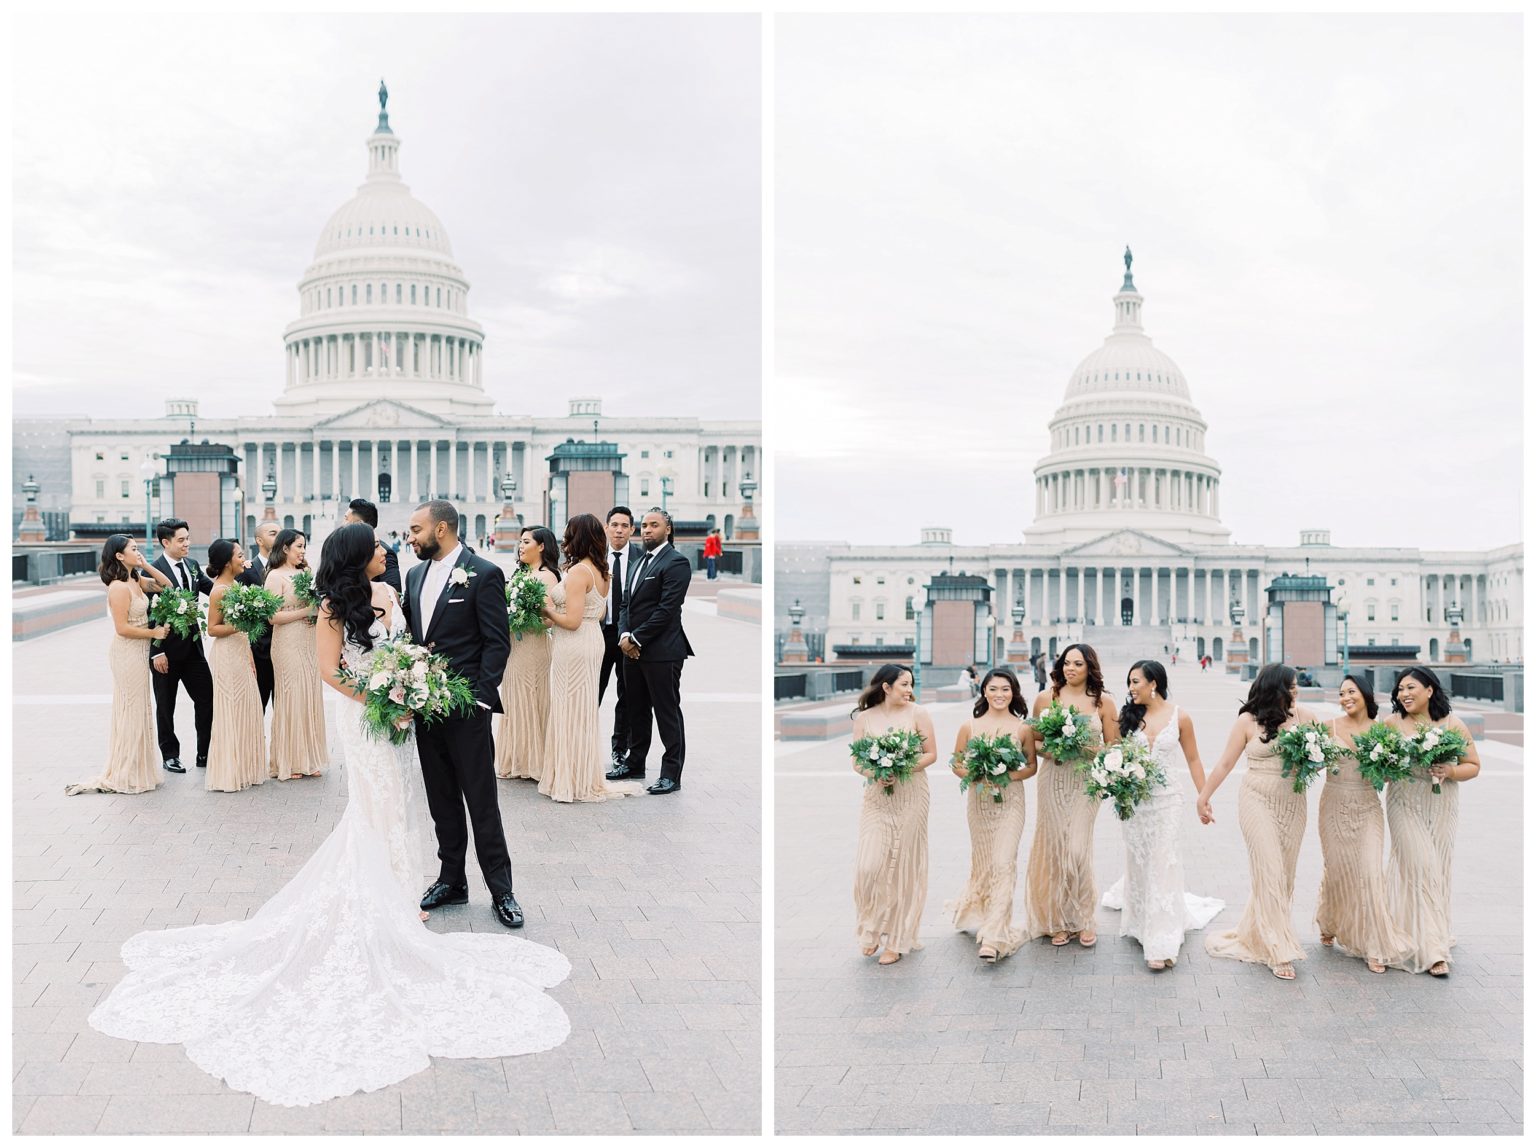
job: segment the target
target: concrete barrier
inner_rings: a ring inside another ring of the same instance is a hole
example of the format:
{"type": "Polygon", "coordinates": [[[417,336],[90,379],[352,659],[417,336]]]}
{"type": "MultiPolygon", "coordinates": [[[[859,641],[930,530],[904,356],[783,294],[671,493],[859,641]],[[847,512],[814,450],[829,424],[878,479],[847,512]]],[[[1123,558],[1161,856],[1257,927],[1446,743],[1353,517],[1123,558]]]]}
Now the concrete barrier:
{"type": "Polygon", "coordinates": [[[777,720],[780,738],[785,741],[808,740],[826,740],[842,736],[852,740],[853,722],[851,717],[852,703],[846,703],[780,714],[777,720]]]}
{"type": "Polygon", "coordinates": [[[91,590],[66,591],[15,599],[13,603],[13,641],[21,641],[37,637],[102,617],[106,609],[106,598],[102,588],[91,590]]]}
{"type": "Polygon", "coordinates": [[[739,587],[741,588],[720,589],[716,595],[717,616],[759,625],[762,621],[762,589],[739,587]]]}
{"type": "Polygon", "coordinates": [[[970,687],[966,685],[953,684],[939,687],[935,690],[935,700],[940,703],[970,701],[973,697],[970,687]]]}
{"type": "Polygon", "coordinates": [[[1459,710],[1455,713],[1465,724],[1475,740],[1484,740],[1486,736],[1486,724],[1484,715],[1480,713],[1459,710]]]}

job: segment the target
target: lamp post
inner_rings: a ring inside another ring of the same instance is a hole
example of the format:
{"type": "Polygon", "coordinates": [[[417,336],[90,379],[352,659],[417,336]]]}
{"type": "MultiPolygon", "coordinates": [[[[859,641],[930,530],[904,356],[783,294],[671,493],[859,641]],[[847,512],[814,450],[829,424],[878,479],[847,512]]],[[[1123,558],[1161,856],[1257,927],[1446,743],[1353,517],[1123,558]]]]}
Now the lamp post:
{"type": "Polygon", "coordinates": [[[1228,672],[1233,673],[1239,672],[1239,666],[1247,663],[1248,657],[1246,642],[1243,636],[1241,627],[1246,611],[1239,600],[1234,599],[1229,607],[1229,615],[1233,628],[1227,654],[1228,672]]]}
{"type": "Polygon", "coordinates": [[[1336,604],[1336,615],[1343,628],[1343,640],[1341,652],[1342,673],[1347,676],[1350,672],[1348,630],[1349,604],[1348,594],[1341,594],[1336,604]]]}
{"type": "Polygon", "coordinates": [[[152,459],[146,458],[139,468],[144,482],[146,501],[146,542],[145,546],[146,562],[154,559],[153,551],[152,493],[153,483],[161,477],[152,459]]]}
{"type": "Polygon", "coordinates": [[[518,530],[514,502],[517,486],[516,480],[508,473],[501,478],[500,487],[504,502],[497,522],[495,548],[497,552],[506,552],[515,551],[517,547],[518,530]]]}
{"type": "Polygon", "coordinates": [[[276,521],[275,497],[277,489],[274,469],[269,468],[267,475],[262,484],[261,489],[265,500],[264,515],[263,521],[276,521]]]}
{"type": "Polygon", "coordinates": [[[791,626],[788,640],[782,652],[781,661],[787,664],[802,664],[808,661],[809,650],[804,638],[802,622],[805,611],[797,597],[787,611],[791,626]]]}
{"type": "Polygon", "coordinates": [[[995,657],[995,633],[997,621],[996,616],[989,612],[986,616],[985,620],[987,631],[986,665],[989,669],[994,663],[995,657]]]}
{"type": "Polygon", "coordinates": [[[237,485],[232,493],[236,529],[235,533],[237,542],[244,548],[244,538],[243,534],[244,516],[242,511],[243,497],[243,492],[237,485]]]}
{"type": "Polygon", "coordinates": [[[921,704],[922,657],[921,636],[922,618],[924,611],[924,603],[920,601],[914,604],[914,613],[915,631],[913,672],[914,686],[914,700],[921,704]]]}
{"type": "Polygon", "coordinates": [[[758,485],[752,478],[751,473],[747,472],[743,479],[737,486],[743,501],[741,517],[736,525],[735,535],[736,539],[749,541],[758,539],[759,530],[753,505],[753,498],[758,485]]]}
{"type": "Polygon", "coordinates": [[[664,513],[668,508],[668,499],[672,492],[673,488],[673,482],[671,476],[662,476],[660,480],[662,499],[661,508],[664,513]]]}

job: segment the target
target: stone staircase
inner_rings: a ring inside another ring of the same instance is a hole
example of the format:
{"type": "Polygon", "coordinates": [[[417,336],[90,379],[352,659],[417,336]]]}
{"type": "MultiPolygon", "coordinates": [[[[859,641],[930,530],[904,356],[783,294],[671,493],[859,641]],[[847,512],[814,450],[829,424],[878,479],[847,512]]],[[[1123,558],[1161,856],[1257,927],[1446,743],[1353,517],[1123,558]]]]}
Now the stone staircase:
{"type": "MultiPolygon", "coordinates": [[[[1174,644],[1171,626],[1131,626],[1125,627],[1090,625],[1085,627],[1081,642],[1094,648],[1103,671],[1106,685],[1117,697],[1124,692],[1125,678],[1130,666],[1137,660],[1150,659],[1159,661],[1167,668],[1171,654],[1164,652],[1165,645],[1171,653],[1174,644]]],[[[1181,651],[1181,659],[1186,655],[1193,661],[1193,648],[1181,651]]]]}

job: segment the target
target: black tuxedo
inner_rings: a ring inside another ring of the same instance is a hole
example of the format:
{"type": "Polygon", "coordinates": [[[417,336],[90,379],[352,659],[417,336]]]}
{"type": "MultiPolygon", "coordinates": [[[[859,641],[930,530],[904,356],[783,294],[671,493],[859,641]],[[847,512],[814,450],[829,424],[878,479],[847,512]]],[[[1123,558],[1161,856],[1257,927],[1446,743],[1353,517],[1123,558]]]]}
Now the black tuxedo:
{"type": "Polygon", "coordinates": [[[694,654],[682,627],[682,609],[691,578],[691,563],[669,543],[633,568],[620,627],[640,648],[639,660],[631,660],[626,673],[627,706],[630,732],[629,765],[632,773],[643,775],[652,735],[652,712],[664,746],[660,777],[680,782],[685,754],[684,724],[680,703],[680,679],[684,659],[694,654]]]}
{"type": "MultiPolygon", "coordinates": [[[[253,657],[261,704],[264,712],[274,691],[274,673],[271,657],[271,644],[273,628],[270,624],[259,640],[250,643],[253,657]]],[[[264,587],[267,570],[265,562],[258,554],[253,554],[246,568],[236,580],[244,585],[264,587]]]]}
{"type": "Polygon", "coordinates": [[[466,549],[454,562],[474,575],[463,585],[456,585],[451,577],[444,584],[424,633],[422,589],[433,563],[423,561],[409,572],[403,605],[412,640],[447,658],[452,669],[469,680],[479,702],[469,715],[447,718],[428,725],[418,720],[416,727],[418,753],[439,847],[440,882],[456,887],[466,885],[465,863],[469,837],[464,818],[467,804],[480,869],[493,898],[512,892],[510,861],[498,804],[491,725],[492,712],[501,712],[499,688],[512,644],[507,624],[504,574],[498,566],[466,549]]]}
{"type": "MultiPolygon", "coordinates": [[[[166,674],[152,669],[151,676],[156,704],[157,738],[163,761],[180,758],[180,743],[174,728],[174,715],[178,685],[184,685],[193,702],[198,760],[204,760],[208,756],[213,716],[213,683],[206,659],[201,634],[182,639],[172,632],[157,646],[150,642],[149,655],[152,663],[157,655],[165,655],[168,665],[166,674]]],[[[213,584],[196,562],[189,558],[185,561],[190,587],[205,597],[213,591],[213,584]]],[[[180,588],[184,585],[168,559],[163,553],[152,564],[169,578],[173,586],[180,588]]]]}
{"type": "MultiPolygon", "coordinates": [[[[615,574],[612,579],[609,596],[612,603],[613,621],[607,622],[608,610],[606,606],[602,628],[604,640],[604,654],[600,669],[599,686],[599,704],[603,698],[611,673],[615,678],[616,700],[611,746],[612,757],[616,762],[623,760],[628,751],[629,735],[625,703],[626,688],[625,664],[627,660],[619,649],[620,623],[623,617],[627,578],[615,574]]],[[[626,568],[621,574],[633,574],[644,555],[643,547],[632,541],[627,546],[626,568]]],[[[610,545],[607,551],[611,567],[613,552],[610,545]]]]}

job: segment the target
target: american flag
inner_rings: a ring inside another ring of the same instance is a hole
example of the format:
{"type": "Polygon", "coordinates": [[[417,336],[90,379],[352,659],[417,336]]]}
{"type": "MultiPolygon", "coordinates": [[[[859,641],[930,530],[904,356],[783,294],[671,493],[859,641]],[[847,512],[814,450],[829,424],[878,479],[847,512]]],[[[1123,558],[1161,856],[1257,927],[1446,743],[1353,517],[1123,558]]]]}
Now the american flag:
{"type": "Polygon", "coordinates": [[[1119,470],[1114,480],[1115,486],[1120,489],[1125,486],[1127,482],[1127,468],[1123,467],[1119,470]]]}
{"type": "Polygon", "coordinates": [[[384,370],[390,370],[393,366],[393,353],[392,336],[386,333],[382,337],[379,367],[384,370]]]}

